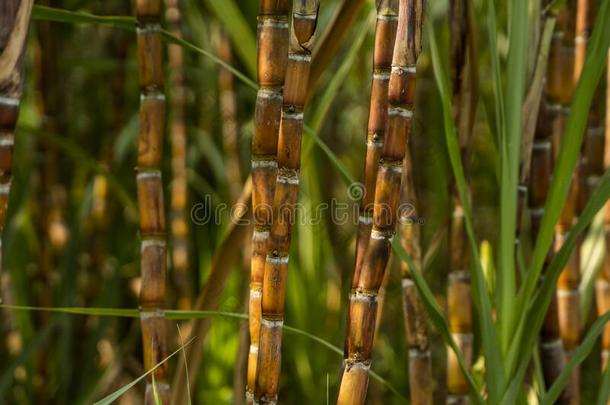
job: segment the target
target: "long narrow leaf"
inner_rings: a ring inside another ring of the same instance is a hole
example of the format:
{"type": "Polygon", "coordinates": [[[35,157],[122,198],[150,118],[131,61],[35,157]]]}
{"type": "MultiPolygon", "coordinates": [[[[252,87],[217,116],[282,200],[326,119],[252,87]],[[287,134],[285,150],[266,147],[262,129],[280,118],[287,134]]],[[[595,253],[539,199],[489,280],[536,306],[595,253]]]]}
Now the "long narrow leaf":
{"type": "Polygon", "coordinates": [[[603,331],[606,324],[610,319],[610,311],[597,319],[590,329],[585,338],[572,355],[570,360],[565,366],[551,387],[541,401],[540,405],[552,405],[558,399],[569,380],[572,373],[585,359],[594,347],[597,339],[603,331]]]}
{"type": "Polygon", "coordinates": [[[256,59],[256,42],[253,33],[234,0],[205,0],[206,6],[216,15],[231,39],[236,52],[248,70],[250,77],[255,77],[257,72],[256,59]]]}
{"type": "Polygon", "coordinates": [[[173,357],[187,346],[192,343],[195,338],[194,337],[181,346],[168,356],[158,363],[153,367],[145,373],[141,375],[136,379],[132,381],[128,384],[115,391],[109,395],[94,403],[94,405],[109,405],[115,401],[128,391],[139,382],[155,371],[159,367],[173,357]]]}
{"type": "Polygon", "coordinates": [[[515,315],[513,302],[516,289],[515,245],[514,241],[517,215],[517,205],[521,135],[521,119],[527,69],[528,5],[527,0],[517,0],[512,2],[510,21],[510,45],[507,63],[507,87],[505,95],[505,135],[500,144],[501,157],[500,162],[500,230],[498,243],[497,288],[497,306],[501,348],[504,354],[508,349],[515,315]]]}

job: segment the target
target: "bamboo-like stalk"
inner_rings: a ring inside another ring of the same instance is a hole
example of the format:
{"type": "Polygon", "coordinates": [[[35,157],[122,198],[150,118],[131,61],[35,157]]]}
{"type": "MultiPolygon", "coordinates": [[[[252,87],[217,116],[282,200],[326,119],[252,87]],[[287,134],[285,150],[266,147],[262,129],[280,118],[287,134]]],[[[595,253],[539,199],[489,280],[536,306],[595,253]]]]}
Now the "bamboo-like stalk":
{"type": "Polygon", "coordinates": [[[11,0],[3,2],[3,11],[0,15],[0,272],[2,268],[2,237],[6,220],[7,207],[12,178],[12,172],[13,150],[15,138],[15,128],[17,123],[21,98],[23,93],[24,73],[24,66],[23,61],[25,50],[33,0],[11,0]]]}
{"type": "Polygon", "coordinates": [[[258,40],[257,51],[259,88],[256,101],[252,145],[252,200],[254,227],[252,238],[249,307],[249,320],[250,346],[248,360],[246,394],[249,403],[252,402],[256,385],[259,347],[263,280],[271,220],[271,210],[274,196],[277,171],[277,139],[279,130],[282,104],[282,96],[288,55],[289,29],[288,17],[290,4],[289,0],[261,0],[258,21],[258,40]]]}
{"type": "MultiPolygon", "coordinates": [[[[425,311],[418,294],[408,265],[402,261],[401,265],[402,281],[402,298],[406,338],[409,349],[409,382],[411,403],[415,405],[431,405],[433,401],[433,382],[431,356],[428,334],[427,319],[425,311]]],[[[401,207],[399,228],[401,244],[412,258],[418,271],[423,271],[420,234],[420,226],[417,213],[417,199],[413,179],[411,154],[408,146],[404,161],[401,197],[401,207]]]]}
{"type": "MultiPolygon", "coordinates": [[[[610,201],[605,204],[604,226],[605,248],[605,255],[603,268],[596,283],[596,297],[597,309],[599,316],[610,310],[610,201]]],[[[610,50],[608,50],[607,84],[606,93],[605,143],[604,148],[604,161],[603,159],[604,170],[610,168],[610,50]]],[[[610,325],[606,325],[602,336],[601,345],[602,368],[605,370],[608,366],[610,358],[610,325]]]]}
{"type": "MultiPolygon", "coordinates": [[[[142,331],[144,364],[145,370],[150,370],[167,356],[166,337],[166,322],[163,313],[166,297],[166,231],[162,180],[160,171],[165,120],[164,75],[162,57],[163,52],[160,19],[162,5],[161,0],[136,0],[136,7],[140,92],[140,130],[138,139],[137,182],[141,244],[141,270],[140,315],[142,331]]],[[[167,363],[162,363],[147,379],[145,398],[145,404],[155,404],[158,398],[162,404],[170,404],[170,392],[167,363]]]]}
{"type": "MultiPolygon", "coordinates": [[[[187,169],[186,159],[187,139],[185,120],[185,105],[186,101],[183,70],[184,58],[182,45],[170,44],[168,48],[168,59],[170,71],[171,97],[171,106],[170,137],[172,156],[171,166],[172,172],[170,209],[171,231],[171,246],[172,250],[171,259],[174,284],[176,289],[177,305],[179,309],[188,309],[192,308],[193,292],[192,283],[189,272],[189,250],[188,241],[189,227],[187,210],[188,196],[187,169]]],[[[166,0],[166,19],[173,35],[182,38],[180,0],[166,0]]]]}
{"type": "MultiPolygon", "coordinates": [[[[220,67],[218,75],[219,95],[220,110],[222,117],[223,144],[226,155],[227,174],[231,201],[236,201],[240,194],[242,185],[242,171],[240,165],[238,141],[237,103],[234,88],[234,81],[233,74],[224,67],[220,67]]],[[[228,64],[232,64],[232,47],[230,39],[226,32],[221,30],[219,37],[217,48],[219,58],[228,64]]]]}
{"type": "Polygon", "coordinates": [[[421,49],[421,27],[423,15],[423,3],[419,0],[400,0],[399,7],[398,24],[388,91],[388,127],[378,169],[373,216],[373,225],[368,246],[365,253],[357,287],[350,292],[344,367],[337,404],[364,404],[366,396],[377,312],[377,295],[385,272],[391,249],[391,240],[394,234],[399,200],[403,161],[413,113],[415,92],[416,63],[421,49]]]}
{"type": "MultiPolygon", "coordinates": [[[[453,82],[454,118],[457,127],[461,152],[463,161],[468,162],[469,146],[472,135],[477,99],[478,73],[476,68],[477,52],[477,45],[471,22],[474,18],[473,6],[470,0],[453,0],[450,4],[451,43],[450,50],[452,84],[453,82]]],[[[450,329],[455,340],[459,347],[468,367],[472,366],[473,350],[472,299],[469,267],[470,263],[463,209],[456,187],[452,185],[453,208],[450,226],[449,251],[449,269],[447,291],[447,311],[450,329]]],[[[468,404],[468,385],[454,352],[448,348],[447,373],[447,387],[448,395],[446,400],[447,404],[468,404]]]]}
{"type": "Polygon", "coordinates": [[[378,164],[385,136],[387,123],[388,89],[397,24],[398,0],[382,0],[377,2],[377,16],[373,62],[373,69],[366,143],[366,153],[363,180],[364,188],[359,210],[358,232],[357,234],[355,267],[352,282],[352,288],[356,287],[358,282],[363,259],[369,239],[372,226],[372,219],[378,164]]]}
{"type": "Polygon", "coordinates": [[[260,329],[260,348],[255,396],[262,403],[276,403],[281,365],[281,354],[282,332],[287,275],[292,227],[296,218],[296,209],[299,187],[300,155],[304,108],[308,90],[311,56],[311,47],[317,23],[319,0],[295,0],[293,7],[292,32],[287,66],[277,152],[278,166],[275,192],[273,202],[273,219],[268,242],[264,273],[262,296],[262,315],[260,329]]]}

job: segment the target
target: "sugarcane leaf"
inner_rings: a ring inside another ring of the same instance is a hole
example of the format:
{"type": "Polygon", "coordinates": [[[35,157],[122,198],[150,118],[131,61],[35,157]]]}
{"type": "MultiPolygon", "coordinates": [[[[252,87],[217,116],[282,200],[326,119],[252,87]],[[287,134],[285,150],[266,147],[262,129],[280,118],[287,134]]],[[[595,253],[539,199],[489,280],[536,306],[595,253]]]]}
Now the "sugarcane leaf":
{"type": "MultiPolygon", "coordinates": [[[[580,77],[569,113],[558,158],[556,162],[548,195],[545,203],[544,212],[538,236],[536,240],[529,269],[517,296],[517,312],[523,321],[530,303],[542,270],[543,263],[552,242],[555,225],[560,215],[568,193],[571,179],[580,154],[580,149],[591,103],[606,62],[608,46],[610,45],[610,24],[606,24],[610,19],[610,2],[606,1],[601,4],[587,50],[587,54],[583,71],[588,72],[580,77]]],[[[513,370],[518,359],[509,357],[507,364],[509,370],[513,370]]],[[[513,343],[519,339],[513,339],[513,343]]]]}
{"type": "MultiPolygon", "coordinates": [[[[36,311],[82,315],[105,316],[116,317],[139,318],[140,315],[138,309],[81,307],[43,307],[0,304],[0,308],[11,310],[26,311],[36,311]]],[[[249,319],[246,314],[222,311],[194,310],[164,310],[165,318],[171,320],[187,320],[200,318],[217,317],[221,317],[244,320],[249,319]]],[[[197,337],[193,337],[149,371],[119,390],[99,401],[94,405],[102,405],[111,403],[157,368],[191,343],[197,337]],[[101,402],[111,398],[110,402],[101,402]]],[[[288,332],[305,337],[317,343],[342,357],[344,352],[339,348],[326,340],[321,338],[306,331],[284,324],[283,329],[288,332]]],[[[388,381],[372,370],[369,373],[371,377],[387,388],[403,401],[406,402],[406,398],[388,381]]]]}
{"type": "Polygon", "coordinates": [[[598,405],[607,405],[608,398],[610,398],[610,367],[606,367],[605,371],[603,372],[601,382],[598,393],[596,403],[598,405]]]}
{"type": "Polygon", "coordinates": [[[225,0],[221,1],[215,0],[204,0],[207,6],[216,16],[222,24],[224,29],[229,35],[236,53],[240,58],[248,71],[250,77],[256,77],[257,70],[256,61],[256,41],[253,33],[251,29],[236,3],[235,0],[225,0]]]}
{"type": "Polygon", "coordinates": [[[522,130],[521,151],[520,155],[521,161],[520,168],[521,166],[520,181],[522,184],[526,182],[530,172],[531,155],[535,132],[547,69],[549,52],[551,41],[556,23],[556,18],[553,16],[547,16],[544,20],[543,33],[539,45],[538,54],[534,71],[533,77],[529,86],[529,90],[523,104],[522,111],[523,116],[522,123],[522,130]]]}
{"type": "Polygon", "coordinates": [[[589,330],[582,342],[573,353],[569,361],[562,370],[560,374],[540,402],[541,405],[552,405],[558,399],[569,380],[572,373],[585,359],[594,347],[597,339],[603,331],[606,324],[610,319],[610,310],[596,320],[589,330]]]}
{"type": "Polygon", "coordinates": [[[580,310],[582,318],[585,319],[590,312],[593,301],[595,282],[600,271],[603,267],[604,257],[606,253],[605,249],[604,214],[603,210],[596,215],[593,220],[586,238],[582,243],[580,256],[586,259],[581,265],[582,278],[579,286],[580,302],[581,306],[580,310]]]}
{"type": "Polygon", "coordinates": [[[496,300],[496,306],[500,336],[501,349],[503,353],[507,352],[511,337],[512,327],[515,316],[513,301],[516,289],[515,267],[515,233],[517,217],[517,207],[521,137],[522,107],[525,88],[527,69],[527,43],[529,27],[528,8],[527,0],[517,0],[512,3],[510,18],[510,44],[505,75],[511,80],[507,84],[504,103],[505,112],[504,129],[500,144],[500,230],[498,240],[498,254],[496,300]]]}
{"type": "Polygon", "coordinates": [[[448,152],[460,199],[463,205],[465,222],[471,252],[472,262],[471,275],[474,282],[472,287],[475,307],[478,311],[481,324],[481,333],[483,349],[486,361],[486,371],[485,375],[491,402],[498,403],[504,382],[504,369],[502,365],[500,353],[498,349],[499,343],[493,319],[491,300],[487,293],[477,242],[474,234],[472,217],[463,166],[461,160],[455,127],[453,120],[450,88],[447,75],[441,62],[434,30],[432,25],[430,21],[426,25],[434,74],[442,103],[445,134],[448,152]]]}
{"type": "Polygon", "coordinates": [[[494,1],[487,2],[487,25],[489,40],[488,38],[492,68],[491,75],[493,84],[495,123],[495,132],[497,144],[500,145],[505,136],[504,134],[505,128],[504,124],[505,120],[504,116],[505,114],[504,103],[503,86],[500,61],[497,46],[498,41],[497,36],[497,31],[496,14],[494,1]]]}
{"type": "Polygon", "coordinates": [[[398,258],[408,264],[410,272],[422,302],[432,322],[447,345],[449,345],[456,355],[459,364],[469,385],[470,394],[476,403],[483,404],[478,388],[452,335],[448,324],[443,314],[426,282],[412,259],[400,243],[397,237],[393,239],[392,246],[393,251],[398,258]]]}
{"type": "Polygon", "coordinates": [[[135,18],[128,16],[99,16],[87,12],[81,11],[76,12],[62,9],[34,4],[32,11],[32,19],[37,20],[53,21],[54,22],[80,24],[95,24],[104,25],[125,30],[135,31],[135,18]]]}
{"type": "Polygon", "coordinates": [[[520,369],[515,374],[522,374],[527,366],[530,352],[534,346],[544,319],[545,314],[555,292],[555,287],[562,270],[568,261],[581,233],[588,227],[597,212],[603,207],[610,197],[610,168],[601,179],[598,186],[591,196],[575,225],[568,235],[561,248],[549,265],[546,271],[545,276],[532,302],[517,328],[514,340],[510,348],[507,358],[511,370],[520,369]]]}
{"type": "MultiPolygon", "coordinates": [[[[150,374],[152,374],[155,370],[177,354],[194,341],[195,337],[193,337],[182,346],[181,346],[168,356],[166,357],[145,373],[141,375],[137,378],[128,384],[115,391],[109,395],[94,403],[94,405],[109,405],[115,401],[128,391],[139,382],[145,378],[150,374]]],[[[158,394],[154,396],[158,398],[158,394]]]]}

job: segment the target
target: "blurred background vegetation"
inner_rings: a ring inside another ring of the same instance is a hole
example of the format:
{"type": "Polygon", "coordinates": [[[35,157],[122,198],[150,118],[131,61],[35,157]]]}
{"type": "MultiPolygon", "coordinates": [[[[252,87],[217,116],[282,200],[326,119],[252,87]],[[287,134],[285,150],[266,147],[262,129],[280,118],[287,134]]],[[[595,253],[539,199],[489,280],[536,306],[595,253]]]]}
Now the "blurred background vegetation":
{"type": "MultiPolygon", "coordinates": [[[[26,81],[16,140],[13,180],[3,246],[2,298],[4,304],[55,307],[136,308],[140,272],[135,173],[139,94],[135,33],[121,28],[121,22],[85,23],[76,17],[66,23],[52,22],[52,13],[35,7],[26,54],[26,81]],[[104,203],[103,216],[96,215],[96,206],[104,203]]],[[[121,317],[22,311],[3,308],[0,326],[0,398],[11,404],[90,404],[143,374],[139,320],[121,317]]],[[[335,201],[353,203],[347,191],[351,181],[361,178],[371,73],[375,8],[372,1],[365,1],[349,31],[312,90],[304,119],[317,135],[304,135],[300,201],[307,209],[335,201]]],[[[355,222],[336,227],[327,211],[318,223],[299,224],[293,232],[285,323],[342,348],[345,330],[345,313],[353,263],[356,231],[355,222]]],[[[441,307],[445,302],[447,266],[447,226],[451,212],[450,177],[440,102],[426,42],[418,66],[416,108],[411,144],[423,231],[424,273],[441,307]]],[[[223,138],[223,117],[219,102],[219,64],[212,58],[185,46],[184,50],[189,208],[203,202],[209,211],[235,200],[227,168],[229,158],[223,138]]],[[[216,56],[220,47],[231,47],[231,65],[248,78],[255,78],[257,1],[183,0],[181,30],[185,40],[216,56]]],[[[217,404],[243,402],[243,358],[238,351],[247,342],[246,321],[214,315],[207,338],[191,343],[204,346],[202,366],[195,382],[194,403],[217,404]]],[[[493,97],[487,37],[481,34],[480,91],[470,168],[476,231],[480,241],[495,242],[498,226],[497,146],[491,135],[487,108],[493,97]]],[[[335,400],[342,356],[309,337],[287,332],[284,339],[280,399],[283,403],[324,403],[335,400]]],[[[398,263],[393,259],[371,368],[382,378],[370,380],[368,400],[374,404],[404,403],[408,394],[407,362],[398,263]]],[[[189,253],[195,296],[202,292],[210,273],[214,256],[230,231],[228,212],[221,223],[190,224],[189,253]]],[[[249,235],[229,248],[230,263],[220,265],[226,275],[217,310],[246,314],[249,264],[239,257],[246,255],[249,235]]],[[[238,160],[244,182],[248,174],[256,89],[236,77],[232,88],[236,102],[238,160]]],[[[44,0],[36,4],[106,16],[133,16],[133,4],[124,0],[44,0]]],[[[448,59],[448,1],[436,0],[426,4],[426,17],[434,22],[443,58],[448,59]]],[[[433,330],[432,343],[436,403],[444,402],[445,345],[433,330]]],[[[501,58],[507,57],[507,6],[503,4],[498,13],[498,46],[501,58]]],[[[328,26],[341,1],[321,1],[318,34],[328,26]]],[[[171,161],[168,130],[163,167],[166,203],[170,196],[171,161]]],[[[179,346],[176,323],[188,334],[188,323],[171,321],[170,352],[179,346]]],[[[139,403],[144,385],[140,384],[123,396],[119,403],[139,403]]],[[[170,264],[168,308],[177,308],[170,264]]],[[[484,24],[482,0],[474,1],[478,21],[484,24]]],[[[596,388],[598,376],[593,374],[582,383],[596,388]]],[[[599,368],[598,356],[592,354],[588,362],[599,368]]],[[[172,361],[171,370],[183,365],[182,359],[172,361]]]]}

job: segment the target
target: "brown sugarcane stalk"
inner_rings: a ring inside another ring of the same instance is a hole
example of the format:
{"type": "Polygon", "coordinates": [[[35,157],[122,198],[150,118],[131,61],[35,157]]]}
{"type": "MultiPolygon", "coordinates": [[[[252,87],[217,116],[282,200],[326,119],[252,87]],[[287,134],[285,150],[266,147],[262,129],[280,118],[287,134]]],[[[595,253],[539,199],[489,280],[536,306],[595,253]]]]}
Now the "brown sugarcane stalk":
{"type": "Polygon", "coordinates": [[[252,238],[249,307],[249,321],[250,343],[248,359],[246,394],[249,403],[252,402],[256,385],[260,332],[262,287],[271,221],[272,209],[277,171],[277,139],[279,130],[282,104],[282,94],[286,71],[289,38],[288,31],[288,17],[290,4],[289,0],[260,0],[257,36],[258,81],[259,87],[255,109],[254,128],[252,143],[252,200],[254,227],[252,238]]]}
{"type": "MultiPolygon", "coordinates": [[[[433,382],[431,358],[428,335],[427,317],[411,275],[411,271],[406,263],[401,262],[402,284],[402,294],[403,308],[406,337],[409,350],[409,386],[411,403],[415,405],[431,405],[433,401],[433,382]]],[[[401,207],[399,228],[401,244],[412,258],[417,271],[422,271],[422,261],[420,231],[420,224],[417,217],[417,199],[413,179],[411,154],[408,147],[404,161],[401,198],[401,207]]]]}
{"type": "Polygon", "coordinates": [[[299,187],[300,155],[304,108],[308,90],[311,56],[311,47],[317,23],[319,0],[295,0],[293,7],[293,19],[291,40],[287,66],[277,152],[278,169],[273,204],[273,219],[268,242],[264,273],[262,296],[262,315],[260,329],[260,347],[255,396],[262,403],[276,403],[281,365],[281,354],[282,332],[288,264],[292,229],[296,216],[296,209],[299,187]]]}
{"type": "MultiPolygon", "coordinates": [[[[610,310],[610,201],[605,203],[604,225],[605,255],[603,268],[596,283],[596,297],[597,309],[599,316],[610,310]]],[[[610,166],[610,68],[610,49],[608,55],[607,79],[606,98],[605,140],[604,151],[604,168],[607,170],[610,166]]],[[[605,370],[608,366],[610,358],[610,325],[606,325],[601,340],[601,348],[602,368],[605,370]]]]}
{"type": "MultiPolygon", "coordinates": [[[[450,4],[450,44],[451,73],[453,85],[454,114],[463,161],[468,161],[469,145],[472,135],[478,90],[478,73],[476,66],[478,46],[472,24],[474,13],[471,0],[452,0],[450,4]]],[[[472,308],[471,288],[469,267],[470,263],[463,209],[456,187],[452,185],[453,209],[450,225],[449,254],[449,269],[447,291],[447,307],[449,324],[453,336],[460,349],[468,367],[472,366],[473,352],[472,308]]],[[[447,387],[448,395],[446,400],[447,404],[468,404],[468,385],[454,352],[447,349],[448,356],[447,365],[447,387]]]]}
{"type": "MultiPolygon", "coordinates": [[[[190,278],[189,249],[188,237],[189,231],[189,226],[187,210],[188,198],[187,167],[186,161],[187,139],[185,120],[185,92],[183,68],[184,62],[183,47],[171,43],[168,47],[168,60],[170,69],[171,99],[170,143],[171,143],[172,158],[171,162],[172,172],[170,208],[171,230],[171,259],[174,284],[176,289],[177,305],[179,309],[191,309],[193,302],[193,284],[190,278]]],[[[182,38],[181,25],[181,12],[179,0],[166,0],[166,19],[173,35],[182,38]]]]}
{"type": "Polygon", "coordinates": [[[421,27],[423,15],[423,3],[418,0],[400,0],[399,7],[398,24],[388,91],[388,123],[386,137],[378,169],[373,216],[373,226],[360,273],[358,284],[350,293],[344,367],[337,404],[364,404],[367,390],[377,311],[377,295],[385,272],[391,249],[391,240],[394,233],[400,194],[400,187],[403,162],[414,109],[416,65],[421,48],[421,27]]]}
{"type": "Polygon", "coordinates": [[[376,24],[372,79],[366,142],[366,153],[363,180],[364,188],[359,210],[358,232],[357,234],[355,267],[352,282],[352,288],[356,287],[359,279],[360,270],[372,227],[372,219],[378,164],[385,136],[387,123],[388,89],[392,60],[392,56],[397,26],[398,0],[382,0],[377,3],[377,20],[376,24]]]}
{"type": "Polygon", "coordinates": [[[0,15],[0,272],[2,268],[2,237],[6,219],[7,208],[12,178],[12,172],[13,150],[15,138],[15,128],[17,123],[21,99],[23,91],[24,75],[23,61],[33,2],[32,0],[4,0],[2,4],[2,11],[0,15]]]}
{"type": "MultiPolygon", "coordinates": [[[[163,52],[160,19],[162,5],[161,0],[136,0],[136,7],[140,95],[140,130],[138,138],[137,181],[141,245],[141,273],[140,314],[143,344],[144,368],[150,370],[167,356],[166,335],[166,321],[163,313],[166,297],[166,232],[162,178],[160,170],[165,120],[165,108],[164,75],[162,59],[163,52]]],[[[167,363],[162,363],[147,379],[145,397],[145,404],[155,404],[157,396],[163,404],[170,404],[170,389],[167,363]]]]}

